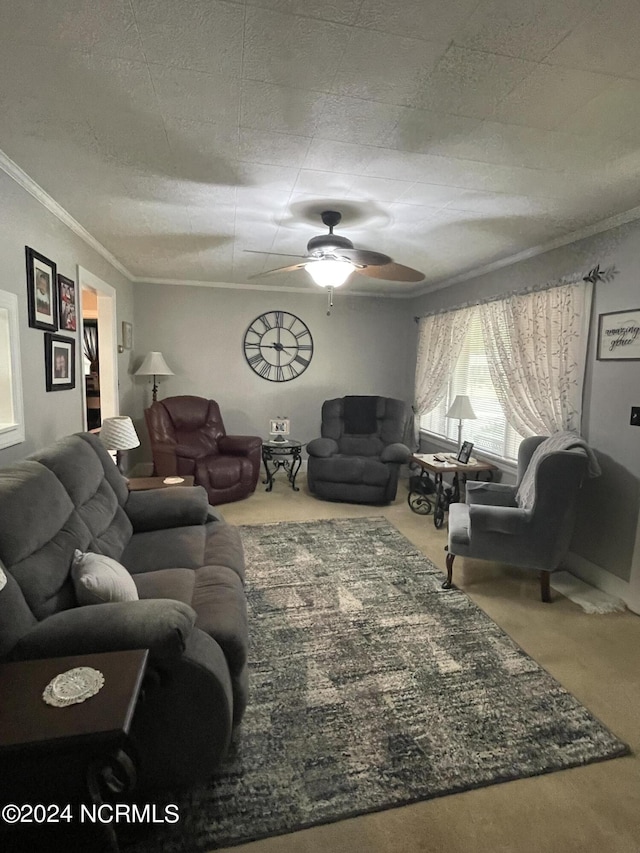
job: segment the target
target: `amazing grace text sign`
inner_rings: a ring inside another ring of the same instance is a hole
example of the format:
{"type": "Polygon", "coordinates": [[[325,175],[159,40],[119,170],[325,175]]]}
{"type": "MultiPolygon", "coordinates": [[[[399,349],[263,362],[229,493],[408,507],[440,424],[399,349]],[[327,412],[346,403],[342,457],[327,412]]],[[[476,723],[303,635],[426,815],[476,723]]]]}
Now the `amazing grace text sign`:
{"type": "Polygon", "coordinates": [[[615,312],[600,315],[599,321],[597,360],[640,360],[640,309],[631,311],[615,312]]]}

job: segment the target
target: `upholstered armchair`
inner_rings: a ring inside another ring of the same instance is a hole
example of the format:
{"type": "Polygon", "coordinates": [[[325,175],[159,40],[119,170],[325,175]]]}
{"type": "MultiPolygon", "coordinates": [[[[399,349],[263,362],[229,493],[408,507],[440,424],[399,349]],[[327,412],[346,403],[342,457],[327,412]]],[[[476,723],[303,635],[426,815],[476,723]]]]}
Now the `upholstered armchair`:
{"type": "Polygon", "coordinates": [[[444,589],[452,586],[453,563],[456,556],[495,561],[538,572],[540,576],[542,601],[550,601],[550,574],[557,569],[568,551],[574,525],[578,492],[586,476],[598,476],[600,470],[593,452],[577,434],[561,433],[551,437],[537,436],[524,439],[519,448],[517,485],[513,486],[498,483],[470,482],[466,483],[466,503],[452,503],[449,508],[449,527],[446,564],[448,578],[443,584],[444,589]]]}
{"type": "Polygon", "coordinates": [[[411,452],[404,442],[412,417],[411,408],[403,401],[391,398],[367,396],[348,396],[325,401],[322,407],[321,437],[308,442],[308,483],[311,493],[325,500],[370,504],[384,504],[393,501],[396,495],[399,472],[402,464],[408,461],[411,452]]]}
{"type": "Polygon", "coordinates": [[[152,404],[144,413],[150,438],[155,472],[158,476],[194,475],[196,484],[205,487],[211,505],[233,502],[246,497],[255,490],[261,464],[261,438],[254,436],[227,435],[217,402],[199,397],[186,395],[167,398],[152,404]]]}

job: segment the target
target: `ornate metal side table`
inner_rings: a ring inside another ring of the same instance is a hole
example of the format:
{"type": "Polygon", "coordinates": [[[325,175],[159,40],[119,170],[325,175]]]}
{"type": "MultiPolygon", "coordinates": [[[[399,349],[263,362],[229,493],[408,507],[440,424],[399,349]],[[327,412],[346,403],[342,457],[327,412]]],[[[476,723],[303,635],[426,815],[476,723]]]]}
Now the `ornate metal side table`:
{"type": "Polygon", "coordinates": [[[262,458],[267,478],[263,481],[266,485],[266,491],[272,491],[274,476],[278,470],[283,469],[294,491],[299,491],[299,487],[295,486],[295,480],[302,461],[301,452],[303,444],[296,440],[292,439],[274,440],[263,441],[262,448],[262,458]]]}
{"type": "Polygon", "coordinates": [[[461,463],[448,455],[430,454],[416,454],[411,456],[409,461],[420,467],[422,475],[426,480],[418,487],[411,490],[408,497],[408,502],[413,511],[422,514],[429,514],[433,508],[434,526],[439,530],[442,526],[450,503],[459,502],[461,489],[470,475],[474,475],[477,481],[481,472],[485,473],[489,482],[493,477],[493,472],[497,470],[496,466],[489,462],[481,460],[475,460],[466,464],[461,463]],[[447,487],[443,481],[443,473],[453,473],[452,487],[447,487]],[[433,506],[431,501],[426,495],[434,492],[433,506]],[[429,474],[434,474],[434,485],[430,483],[429,474]]]}

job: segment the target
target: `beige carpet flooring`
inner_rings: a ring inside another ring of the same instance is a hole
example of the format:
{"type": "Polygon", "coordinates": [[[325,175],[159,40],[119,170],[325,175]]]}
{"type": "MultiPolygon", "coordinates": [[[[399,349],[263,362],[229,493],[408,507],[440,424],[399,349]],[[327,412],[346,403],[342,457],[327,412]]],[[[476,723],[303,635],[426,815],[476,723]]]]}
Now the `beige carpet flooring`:
{"type": "MultiPolygon", "coordinates": [[[[542,604],[536,576],[505,567],[457,558],[454,579],[490,617],[624,741],[630,744],[634,755],[584,767],[498,785],[360,817],[232,848],[238,853],[496,853],[640,853],[640,618],[629,612],[590,616],[556,592],[552,604],[542,604]]],[[[407,484],[401,483],[395,504],[387,507],[367,507],[319,501],[308,494],[304,473],[299,479],[300,492],[293,492],[280,472],[271,494],[261,484],[251,498],[222,508],[226,519],[233,524],[245,524],[382,514],[443,570],[447,531],[435,529],[431,517],[415,515],[406,504],[407,484]]]]}

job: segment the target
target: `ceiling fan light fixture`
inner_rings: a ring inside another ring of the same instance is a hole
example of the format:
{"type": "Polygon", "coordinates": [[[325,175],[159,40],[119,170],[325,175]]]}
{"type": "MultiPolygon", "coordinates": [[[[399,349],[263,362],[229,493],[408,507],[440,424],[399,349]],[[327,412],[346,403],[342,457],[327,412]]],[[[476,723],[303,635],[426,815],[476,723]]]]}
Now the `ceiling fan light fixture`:
{"type": "Polygon", "coordinates": [[[334,288],[343,285],[351,274],[356,268],[351,262],[347,261],[331,259],[322,259],[307,263],[305,269],[316,285],[327,288],[330,287],[334,288]]]}

